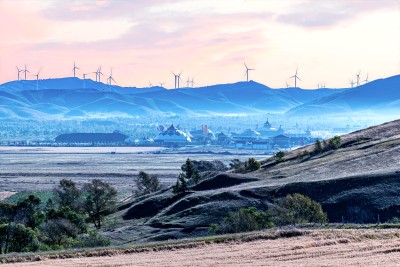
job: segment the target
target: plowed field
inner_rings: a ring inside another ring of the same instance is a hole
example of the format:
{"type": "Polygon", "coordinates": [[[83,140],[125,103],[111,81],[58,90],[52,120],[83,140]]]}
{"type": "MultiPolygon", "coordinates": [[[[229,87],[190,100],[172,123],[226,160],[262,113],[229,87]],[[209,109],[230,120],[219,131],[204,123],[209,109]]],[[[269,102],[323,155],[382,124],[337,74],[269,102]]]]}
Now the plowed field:
{"type": "Polygon", "coordinates": [[[225,243],[214,243],[208,244],[200,242],[184,248],[174,247],[159,249],[153,249],[149,251],[131,253],[122,250],[118,252],[104,251],[105,256],[69,258],[65,259],[49,259],[44,256],[37,256],[39,261],[2,265],[6,266],[55,266],[59,267],[74,266],[168,266],[283,266],[364,266],[400,266],[400,240],[398,231],[394,230],[326,230],[318,231],[307,231],[301,236],[268,240],[262,239],[257,239],[250,241],[237,241],[225,243]]]}

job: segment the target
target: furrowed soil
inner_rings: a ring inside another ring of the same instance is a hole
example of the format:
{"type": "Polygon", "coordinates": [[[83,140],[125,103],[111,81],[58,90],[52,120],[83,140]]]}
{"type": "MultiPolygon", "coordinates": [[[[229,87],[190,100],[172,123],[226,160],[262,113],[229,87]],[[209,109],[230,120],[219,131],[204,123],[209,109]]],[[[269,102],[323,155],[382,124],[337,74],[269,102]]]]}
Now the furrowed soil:
{"type": "Polygon", "coordinates": [[[161,247],[155,247],[141,252],[125,250],[114,251],[110,250],[101,252],[103,256],[96,256],[100,254],[93,254],[89,257],[68,258],[66,254],[64,259],[50,259],[39,255],[33,258],[37,262],[25,262],[3,265],[7,266],[56,266],[60,267],[73,266],[96,266],[100,267],[113,266],[237,266],[273,266],[277,267],[284,266],[394,266],[400,266],[400,240],[398,230],[359,230],[301,230],[299,235],[290,237],[271,238],[271,236],[263,238],[263,233],[221,243],[211,243],[199,242],[180,247],[179,244],[161,247]]]}

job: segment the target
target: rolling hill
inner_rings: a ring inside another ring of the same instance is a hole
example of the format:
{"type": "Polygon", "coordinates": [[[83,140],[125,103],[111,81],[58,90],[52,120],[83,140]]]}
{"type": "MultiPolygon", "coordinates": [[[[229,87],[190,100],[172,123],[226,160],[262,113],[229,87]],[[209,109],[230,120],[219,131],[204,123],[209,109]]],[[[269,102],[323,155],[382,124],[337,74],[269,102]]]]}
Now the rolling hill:
{"type": "Polygon", "coordinates": [[[115,229],[104,233],[118,243],[126,243],[140,241],[154,241],[206,235],[211,223],[219,223],[228,212],[239,208],[253,206],[263,210],[276,198],[291,193],[301,193],[321,203],[331,222],[375,223],[379,220],[383,222],[400,214],[400,199],[398,195],[400,188],[400,120],[341,136],[342,142],[340,149],[327,151],[319,154],[300,156],[304,151],[313,151],[314,144],[286,153],[284,162],[279,163],[273,158],[263,160],[261,169],[247,174],[221,173],[212,176],[191,187],[189,192],[179,195],[174,195],[171,188],[145,198],[133,200],[125,203],[115,215],[121,222],[115,229]]]}
{"type": "Polygon", "coordinates": [[[283,112],[309,101],[323,97],[344,90],[322,89],[318,90],[288,89],[272,89],[264,85],[254,82],[240,82],[232,84],[225,84],[196,88],[183,88],[175,90],[167,90],[161,87],[141,88],[112,86],[90,80],[85,80],[85,89],[83,80],[76,78],[63,78],[59,79],[40,80],[37,89],[37,81],[14,81],[0,85],[0,118],[23,118],[36,119],[52,117],[67,117],[96,115],[105,116],[118,114],[123,115],[137,116],[163,114],[192,114],[235,114],[269,112],[283,112]]]}
{"type": "Polygon", "coordinates": [[[299,116],[332,115],[343,114],[348,115],[367,112],[374,113],[389,113],[400,109],[400,74],[389,78],[377,80],[352,89],[327,89],[309,90],[297,88],[273,89],[254,81],[229,84],[224,84],[195,88],[185,88],[170,90],[161,87],[141,88],[108,85],[88,79],[84,81],[77,78],[67,78],[40,80],[37,87],[37,81],[33,80],[13,81],[0,85],[0,118],[34,119],[90,116],[94,117],[162,115],[203,115],[236,114],[285,113],[289,116],[299,116]]]}
{"type": "Polygon", "coordinates": [[[288,111],[286,114],[292,116],[297,116],[312,115],[317,113],[320,115],[363,113],[384,113],[398,112],[400,109],[400,75],[396,75],[385,79],[379,79],[357,87],[323,97],[307,103],[303,104],[288,111]]]}

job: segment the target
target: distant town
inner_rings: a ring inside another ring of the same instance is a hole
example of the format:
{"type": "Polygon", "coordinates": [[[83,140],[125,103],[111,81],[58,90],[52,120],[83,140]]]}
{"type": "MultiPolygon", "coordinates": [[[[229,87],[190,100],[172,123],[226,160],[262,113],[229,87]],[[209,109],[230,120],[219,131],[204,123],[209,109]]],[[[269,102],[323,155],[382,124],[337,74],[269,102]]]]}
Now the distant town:
{"type": "MultiPolygon", "coordinates": [[[[288,131],[281,125],[274,127],[268,119],[261,127],[256,126],[255,129],[249,128],[239,132],[231,132],[215,131],[206,125],[201,125],[197,130],[187,130],[181,129],[179,125],[157,125],[158,134],[154,136],[147,136],[138,138],[137,136],[130,136],[118,130],[111,132],[102,133],[98,132],[93,133],[77,132],[60,134],[53,139],[21,140],[3,141],[2,145],[15,146],[64,146],[71,147],[104,146],[112,147],[131,146],[140,146],[144,147],[159,146],[171,148],[197,146],[214,146],[232,149],[263,150],[266,154],[275,152],[281,150],[287,151],[291,149],[313,143],[318,139],[322,139],[325,137],[318,135],[318,131],[312,132],[310,128],[302,129],[297,125],[288,131]]],[[[345,133],[363,127],[359,124],[352,127],[348,125],[344,128],[334,128],[332,133],[345,133]]]]}

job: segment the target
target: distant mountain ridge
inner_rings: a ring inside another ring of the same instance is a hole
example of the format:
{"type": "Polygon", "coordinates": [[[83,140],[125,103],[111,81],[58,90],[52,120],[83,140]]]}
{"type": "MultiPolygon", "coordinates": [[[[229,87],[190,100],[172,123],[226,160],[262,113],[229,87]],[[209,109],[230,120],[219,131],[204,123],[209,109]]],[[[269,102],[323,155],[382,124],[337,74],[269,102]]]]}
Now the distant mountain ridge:
{"type": "MultiPolygon", "coordinates": [[[[400,107],[400,98],[393,87],[398,85],[399,75],[385,79],[381,79],[353,89],[328,89],[308,90],[297,88],[274,89],[254,81],[229,84],[222,84],[196,88],[184,88],[169,90],[161,87],[141,88],[109,85],[88,79],[84,80],[77,78],[64,78],[39,80],[38,85],[36,80],[13,81],[0,85],[0,118],[11,119],[39,119],[48,118],[96,116],[106,117],[111,116],[179,115],[191,115],[240,114],[279,113],[296,114],[314,103],[318,103],[322,106],[339,96],[353,96],[353,101],[357,94],[364,93],[363,88],[374,91],[376,87],[393,93],[393,97],[377,99],[384,101],[384,107],[389,100],[393,108],[400,107]]],[[[309,108],[311,113],[320,112],[309,108]]],[[[345,104],[351,106],[350,102],[345,104]]],[[[346,107],[341,107],[344,111],[346,107]]],[[[379,103],[374,104],[378,107],[379,103]]]]}
{"type": "Polygon", "coordinates": [[[299,116],[316,114],[316,112],[320,115],[335,114],[339,114],[367,112],[387,112],[400,111],[400,75],[396,75],[385,79],[379,79],[357,87],[323,97],[301,105],[290,110],[285,114],[299,116]]]}

